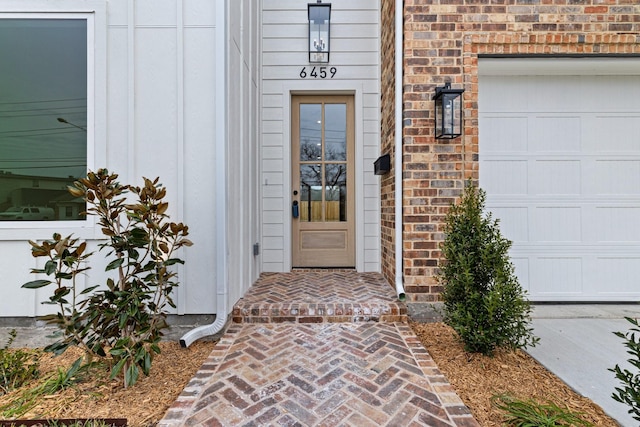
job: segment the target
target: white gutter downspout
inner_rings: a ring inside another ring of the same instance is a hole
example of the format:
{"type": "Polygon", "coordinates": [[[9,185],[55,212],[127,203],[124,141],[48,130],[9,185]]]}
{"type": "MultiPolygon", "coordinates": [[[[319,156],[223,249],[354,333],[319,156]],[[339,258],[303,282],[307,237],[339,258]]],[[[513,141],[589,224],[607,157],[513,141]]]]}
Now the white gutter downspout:
{"type": "Polygon", "coordinates": [[[395,110],[395,211],[395,282],[398,299],[403,302],[406,298],[403,283],[403,182],[402,178],[403,166],[403,137],[402,104],[403,68],[403,0],[395,0],[395,7],[395,110]]]}
{"type": "Polygon", "coordinates": [[[215,172],[216,224],[215,232],[216,242],[216,309],[214,322],[208,325],[199,326],[183,335],[180,340],[181,347],[188,347],[195,341],[206,336],[214,335],[222,330],[227,323],[229,294],[228,287],[227,242],[227,142],[227,118],[226,109],[228,98],[226,81],[227,75],[227,55],[226,0],[216,0],[216,50],[217,54],[216,69],[216,104],[215,121],[216,125],[215,172]]]}

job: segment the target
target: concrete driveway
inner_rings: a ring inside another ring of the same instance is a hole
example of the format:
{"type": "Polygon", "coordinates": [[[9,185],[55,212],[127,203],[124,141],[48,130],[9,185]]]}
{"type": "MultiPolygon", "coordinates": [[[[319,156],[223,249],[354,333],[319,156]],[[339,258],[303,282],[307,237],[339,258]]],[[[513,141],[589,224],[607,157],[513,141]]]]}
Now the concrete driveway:
{"type": "Polygon", "coordinates": [[[589,398],[599,405],[623,426],[636,426],[640,424],[627,413],[629,407],[613,400],[611,396],[619,382],[613,373],[607,370],[618,364],[622,367],[631,367],[626,361],[629,357],[623,344],[623,340],[614,335],[615,331],[627,332],[630,325],[623,317],[640,318],[640,304],[624,304],[620,305],[598,304],[579,305],[569,304],[555,305],[539,304],[534,307],[533,316],[533,326],[536,334],[541,340],[539,346],[527,350],[529,354],[579,393],[589,398]]]}

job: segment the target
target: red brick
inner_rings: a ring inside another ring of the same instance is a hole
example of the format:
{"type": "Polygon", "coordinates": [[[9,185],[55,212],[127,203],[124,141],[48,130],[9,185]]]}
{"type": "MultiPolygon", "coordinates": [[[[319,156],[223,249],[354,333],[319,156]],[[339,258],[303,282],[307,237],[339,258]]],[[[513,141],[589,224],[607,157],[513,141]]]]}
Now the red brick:
{"type": "MultiPolygon", "coordinates": [[[[443,237],[441,232],[426,237],[419,230],[442,230],[444,215],[459,194],[464,179],[471,178],[477,180],[478,172],[477,92],[477,57],[483,54],[640,54],[640,46],[635,38],[640,31],[640,15],[636,13],[634,0],[610,0],[601,5],[589,0],[549,0],[541,2],[537,0],[502,0],[493,4],[486,0],[434,0],[426,4],[421,0],[405,0],[405,49],[404,113],[408,119],[404,124],[404,196],[409,197],[405,203],[405,240],[422,239],[437,246],[443,237]],[[417,154],[434,152],[443,144],[434,144],[432,106],[429,100],[436,86],[442,85],[446,80],[466,89],[464,96],[465,119],[464,136],[443,146],[454,151],[440,151],[437,158],[420,158],[417,154]],[[455,187],[444,187],[433,193],[434,181],[456,181],[455,187]],[[431,177],[429,171],[451,171],[450,175],[431,177]],[[439,209],[440,216],[429,214],[432,207],[439,209]],[[461,155],[464,142],[465,156],[461,155]]],[[[394,1],[382,0],[382,63],[382,117],[381,152],[394,154],[393,93],[393,25],[394,1]]],[[[382,219],[382,273],[392,282],[395,274],[394,219],[394,180],[389,176],[381,185],[382,219]]],[[[441,287],[433,286],[432,277],[438,263],[439,252],[434,250],[428,258],[410,252],[421,247],[405,246],[405,282],[410,283],[412,291],[424,287],[418,294],[422,295],[441,291],[441,287]]]]}

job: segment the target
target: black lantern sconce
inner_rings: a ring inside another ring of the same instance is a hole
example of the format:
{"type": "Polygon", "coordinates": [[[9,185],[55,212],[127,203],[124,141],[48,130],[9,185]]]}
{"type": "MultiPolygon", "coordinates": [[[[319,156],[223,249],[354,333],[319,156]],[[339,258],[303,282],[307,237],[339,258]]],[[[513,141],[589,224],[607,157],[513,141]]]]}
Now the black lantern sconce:
{"type": "Polygon", "coordinates": [[[447,82],[444,87],[437,87],[433,99],[435,102],[435,139],[452,139],[462,135],[462,119],[463,115],[462,104],[462,94],[465,89],[452,89],[451,84],[447,82]]]}
{"type": "Polygon", "coordinates": [[[309,63],[328,63],[330,50],[330,27],[331,3],[321,3],[321,0],[318,0],[317,3],[312,3],[308,4],[308,10],[309,32],[308,36],[309,46],[309,63]]]}

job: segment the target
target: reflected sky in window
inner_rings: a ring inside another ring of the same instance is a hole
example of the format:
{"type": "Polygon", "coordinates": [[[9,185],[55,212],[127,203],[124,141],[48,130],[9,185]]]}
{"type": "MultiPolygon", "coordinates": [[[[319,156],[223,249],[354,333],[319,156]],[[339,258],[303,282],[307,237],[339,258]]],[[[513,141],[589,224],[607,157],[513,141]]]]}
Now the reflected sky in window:
{"type": "Polygon", "coordinates": [[[81,177],[87,172],[87,22],[83,19],[3,19],[0,14],[0,171],[23,175],[47,177],[81,177]]]}

